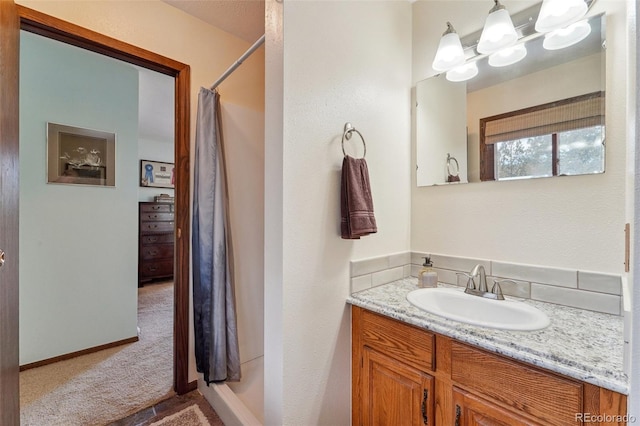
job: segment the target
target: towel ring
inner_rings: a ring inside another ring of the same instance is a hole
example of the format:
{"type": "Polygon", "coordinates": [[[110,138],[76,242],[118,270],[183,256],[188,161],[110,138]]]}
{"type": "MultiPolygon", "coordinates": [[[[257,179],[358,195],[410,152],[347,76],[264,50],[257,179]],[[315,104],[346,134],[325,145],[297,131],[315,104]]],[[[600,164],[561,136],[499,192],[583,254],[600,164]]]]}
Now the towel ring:
{"type": "Polygon", "coordinates": [[[450,155],[450,153],[447,153],[447,158],[446,163],[447,171],[450,176],[458,176],[459,172],[459,164],[456,158],[450,155]],[[455,162],[455,173],[452,173],[451,166],[452,168],[452,162],[455,162]]]}
{"type": "Polygon", "coordinates": [[[342,138],[342,151],[344,156],[346,156],[347,155],[344,148],[344,143],[345,139],[350,140],[353,132],[357,133],[360,137],[362,141],[364,148],[363,158],[367,157],[366,156],[366,143],[361,133],[350,124],[352,123],[347,122],[344,127],[344,132],[342,138]]]}

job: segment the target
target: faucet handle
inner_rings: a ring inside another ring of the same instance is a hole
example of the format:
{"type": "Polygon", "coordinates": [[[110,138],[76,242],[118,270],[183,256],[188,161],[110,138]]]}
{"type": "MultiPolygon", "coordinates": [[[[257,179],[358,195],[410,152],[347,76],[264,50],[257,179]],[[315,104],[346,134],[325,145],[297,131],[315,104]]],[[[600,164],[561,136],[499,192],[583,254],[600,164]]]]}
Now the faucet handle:
{"type": "Polygon", "coordinates": [[[496,295],[498,300],[504,300],[504,298],[501,287],[498,281],[494,281],[494,284],[491,290],[491,293],[496,295]]]}
{"type": "Polygon", "coordinates": [[[499,300],[503,300],[504,298],[500,284],[501,283],[511,283],[515,285],[517,285],[518,284],[514,281],[509,279],[501,279],[503,280],[494,279],[494,284],[492,288],[491,293],[493,293],[497,295],[499,300]]]}
{"type": "Polygon", "coordinates": [[[465,273],[459,272],[455,274],[459,276],[463,276],[467,278],[467,281],[466,288],[469,289],[475,290],[476,288],[474,277],[475,276],[465,273]]]}

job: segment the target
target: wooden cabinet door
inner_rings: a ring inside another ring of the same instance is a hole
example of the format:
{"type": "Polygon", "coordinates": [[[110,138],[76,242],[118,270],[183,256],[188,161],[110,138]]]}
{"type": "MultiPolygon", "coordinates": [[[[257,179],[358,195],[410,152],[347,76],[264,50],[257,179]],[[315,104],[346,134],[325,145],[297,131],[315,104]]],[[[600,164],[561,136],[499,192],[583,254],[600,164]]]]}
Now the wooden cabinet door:
{"type": "Polygon", "coordinates": [[[517,413],[515,413],[486,401],[479,397],[454,387],[453,392],[453,399],[454,417],[455,421],[454,426],[541,426],[541,424],[528,419],[517,413]]]}
{"type": "Polygon", "coordinates": [[[433,378],[427,374],[406,365],[394,359],[381,354],[365,346],[363,351],[362,414],[363,424],[373,426],[405,426],[433,425],[433,399],[433,378]]]}

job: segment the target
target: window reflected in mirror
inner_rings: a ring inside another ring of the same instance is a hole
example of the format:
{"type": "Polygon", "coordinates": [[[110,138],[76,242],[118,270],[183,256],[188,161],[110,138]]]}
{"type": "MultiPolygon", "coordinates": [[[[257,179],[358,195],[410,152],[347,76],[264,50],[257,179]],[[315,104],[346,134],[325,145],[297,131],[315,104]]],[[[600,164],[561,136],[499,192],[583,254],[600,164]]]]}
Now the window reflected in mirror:
{"type": "Polygon", "coordinates": [[[604,173],[605,143],[605,114],[604,110],[605,98],[603,92],[596,92],[482,119],[480,121],[481,180],[505,180],[529,178],[604,173]]]}

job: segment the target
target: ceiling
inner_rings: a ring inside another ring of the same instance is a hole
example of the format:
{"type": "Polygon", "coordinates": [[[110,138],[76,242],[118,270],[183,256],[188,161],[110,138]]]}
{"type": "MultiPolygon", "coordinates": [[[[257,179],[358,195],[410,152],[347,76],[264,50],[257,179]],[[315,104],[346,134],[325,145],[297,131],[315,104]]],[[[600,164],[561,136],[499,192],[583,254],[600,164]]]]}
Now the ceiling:
{"type": "Polygon", "coordinates": [[[264,0],[163,0],[164,2],[173,6],[213,26],[217,27],[250,43],[255,42],[260,36],[264,34],[264,0]]]}

